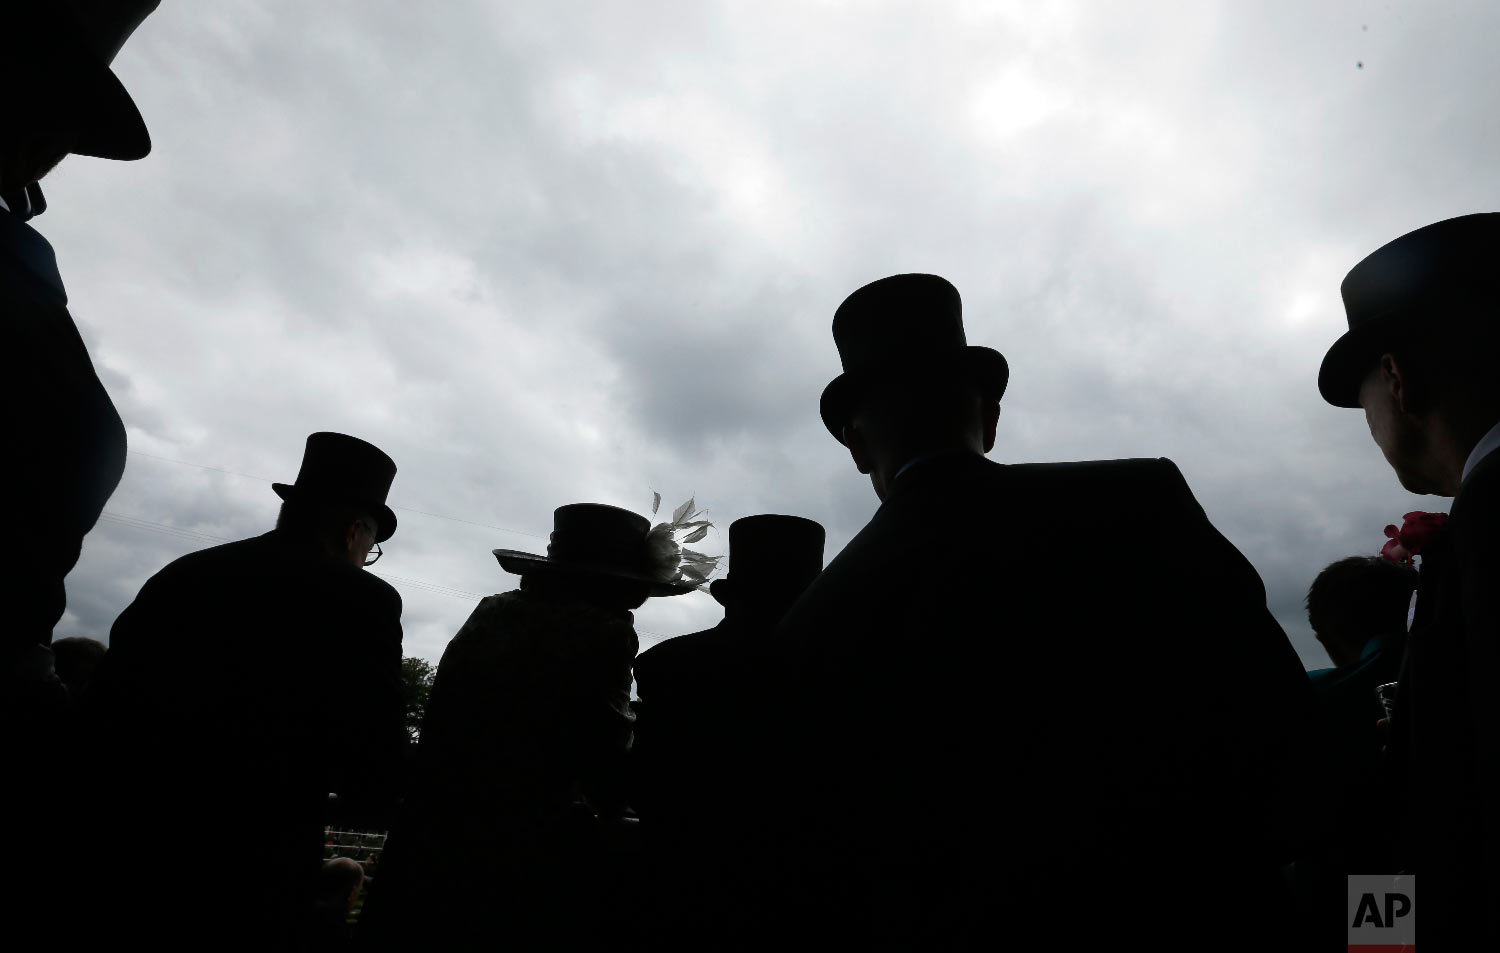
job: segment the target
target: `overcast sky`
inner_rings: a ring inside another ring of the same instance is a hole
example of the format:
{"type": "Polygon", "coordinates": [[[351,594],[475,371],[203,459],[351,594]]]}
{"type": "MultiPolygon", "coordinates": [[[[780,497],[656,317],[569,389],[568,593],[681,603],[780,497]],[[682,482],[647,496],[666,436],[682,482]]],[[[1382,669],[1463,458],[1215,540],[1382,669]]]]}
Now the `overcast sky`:
{"type": "MultiPolygon", "coordinates": [[[[1492,2],[784,2],[165,1],[114,62],[152,129],[154,153],[135,164],[70,157],[44,183],[51,208],[33,224],[54,243],[76,321],[129,430],[127,472],[68,582],[70,609],[55,634],[101,637],[149,576],[181,553],[270,529],[279,503],[268,483],[294,479],[308,432],[341,430],[380,445],[400,466],[390,498],[401,524],[377,568],[402,591],[406,654],[436,660],[481,595],[515,588],[489,554],[496,547],[542,552],[556,505],[590,500],[647,512],[655,488],[668,508],[693,494],[719,525],[762,511],[805,515],[827,526],[830,558],[868,520],[878,500],[818,420],[817,395],[841,367],[829,333],[833,309],[855,287],[895,272],[937,272],[961,290],[969,339],[1002,350],[1012,369],[993,458],[1001,463],[1166,455],[1179,465],[1210,517],[1262,573],[1274,611],[1310,668],[1328,664],[1307,627],[1301,599],[1317,570],[1339,556],[1379,552],[1383,526],[1411,509],[1447,510],[1449,500],[1406,494],[1371,441],[1361,413],[1324,405],[1315,386],[1321,355],[1345,326],[1338,284],[1360,257],[1408,230],[1454,215],[1499,209],[1500,6],[1492,2]]],[[[1173,552],[1154,549],[1150,514],[1122,512],[1079,561],[1146,560],[1161,568],[1162,588],[1121,609],[1122,626],[1148,622],[1151,603],[1172,597],[1173,552]]],[[[722,610],[705,594],[651,601],[636,614],[643,645],[716,623],[722,610]]]]}

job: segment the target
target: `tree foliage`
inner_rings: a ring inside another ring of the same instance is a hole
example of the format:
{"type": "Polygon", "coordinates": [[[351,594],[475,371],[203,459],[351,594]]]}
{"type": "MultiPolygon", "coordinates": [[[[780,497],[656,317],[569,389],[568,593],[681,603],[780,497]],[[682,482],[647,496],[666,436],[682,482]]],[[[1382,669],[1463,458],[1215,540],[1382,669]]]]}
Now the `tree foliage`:
{"type": "Polygon", "coordinates": [[[432,664],[421,658],[409,657],[402,660],[402,691],[405,714],[404,724],[409,742],[415,743],[419,740],[420,732],[436,670],[432,664]]]}

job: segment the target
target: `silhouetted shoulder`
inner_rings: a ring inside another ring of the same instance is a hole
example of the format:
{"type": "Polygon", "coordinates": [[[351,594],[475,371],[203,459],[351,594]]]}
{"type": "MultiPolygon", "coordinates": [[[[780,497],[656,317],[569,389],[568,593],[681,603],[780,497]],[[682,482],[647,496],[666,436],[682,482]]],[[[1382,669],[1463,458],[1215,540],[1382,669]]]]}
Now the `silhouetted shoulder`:
{"type": "Polygon", "coordinates": [[[1029,482],[1046,483],[1068,489],[1109,485],[1136,492],[1153,488],[1171,488],[1180,492],[1189,492],[1186,481],[1175,463],[1167,458],[1125,458],[1119,459],[1026,464],[994,465],[1010,474],[1011,478],[1029,482]]]}
{"type": "Polygon", "coordinates": [[[721,636],[716,628],[674,637],[659,643],[643,652],[635,659],[633,667],[638,693],[645,693],[664,682],[671,682],[685,672],[699,671],[706,665],[715,664],[722,653],[721,636]]]}

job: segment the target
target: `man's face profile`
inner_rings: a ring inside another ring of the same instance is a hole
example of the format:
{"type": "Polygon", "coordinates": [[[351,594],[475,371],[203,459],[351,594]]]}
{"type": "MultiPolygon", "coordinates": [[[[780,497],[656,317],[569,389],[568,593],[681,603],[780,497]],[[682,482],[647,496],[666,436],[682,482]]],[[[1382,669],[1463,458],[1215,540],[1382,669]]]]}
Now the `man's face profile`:
{"type": "Polygon", "coordinates": [[[1421,472],[1425,443],[1420,421],[1407,410],[1405,399],[1407,382],[1396,357],[1385,353],[1365,376],[1359,391],[1359,402],[1364,411],[1371,436],[1398,477],[1403,487],[1414,493],[1436,492],[1421,472]]]}
{"type": "Polygon", "coordinates": [[[347,529],[346,536],[348,559],[349,563],[357,568],[362,568],[366,565],[369,554],[375,545],[376,530],[373,520],[360,519],[352,522],[347,529]]]}

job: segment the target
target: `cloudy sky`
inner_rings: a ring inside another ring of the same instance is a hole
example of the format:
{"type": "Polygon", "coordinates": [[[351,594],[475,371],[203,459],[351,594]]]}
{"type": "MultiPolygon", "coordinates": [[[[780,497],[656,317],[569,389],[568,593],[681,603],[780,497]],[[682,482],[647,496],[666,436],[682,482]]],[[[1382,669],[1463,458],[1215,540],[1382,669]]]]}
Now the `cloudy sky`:
{"type": "MultiPolygon", "coordinates": [[[[480,595],[514,588],[488,552],[497,547],[542,551],[556,505],[597,500],[646,512],[655,488],[669,507],[693,494],[719,524],[762,511],[807,515],[828,527],[830,557],[866,522],[878,501],[817,418],[818,393],[840,369],[829,331],[833,309],[855,287],[895,272],[934,271],[961,289],[970,341],[1000,348],[1013,369],[993,458],[1004,463],[1163,455],[1176,461],[1214,522],[1259,568],[1275,612],[1309,667],[1327,664],[1306,625],[1300,600],[1316,571],[1335,557],[1379,551],[1383,526],[1411,509],[1446,510],[1448,500],[1405,494],[1371,442],[1361,414],[1323,405],[1314,382],[1323,352],[1345,325],[1337,287],[1347,269],[1382,243],[1433,220],[1499,207],[1500,5],[1488,2],[817,2],[488,2],[166,0],[114,63],[152,129],[154,153],[136,164],[71,157],[44,182],[51,208],[33,223],[54,243],[77,321],[130,432],[127,472],[69,581],[69,610],[56,635],[106,635],[146,578],[179,554],[269,529],[279,504],[267,484],[294,478],[307,433],[332,429],[364,437],[394,456],[400,529],[377,568],[402,590],[407,654],[437,659],[480,595]]],[[[1080,561],[1145,560],[1161,568],[1162,586],[1121,618],[1170,597],[1175,553],[1154,548],[1150,514],[1121,512],[1080,561]]],[[[718,604],[698,593],[650,603],[636,614],[643,646],[717,621],[718,604]]]]}

